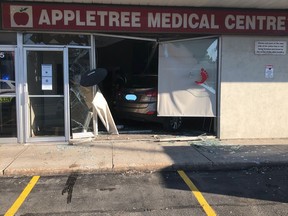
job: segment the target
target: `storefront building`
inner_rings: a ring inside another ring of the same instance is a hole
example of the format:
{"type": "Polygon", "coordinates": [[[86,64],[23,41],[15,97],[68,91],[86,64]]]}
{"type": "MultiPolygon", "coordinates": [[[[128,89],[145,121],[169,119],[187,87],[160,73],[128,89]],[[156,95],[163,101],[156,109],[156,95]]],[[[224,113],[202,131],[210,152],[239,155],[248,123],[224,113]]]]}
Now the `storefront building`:
{"type": "Polygon", "coordinates": [[[99,87],[80,85],[81,78],[94,68],[105,68],[108,72],[108,78],[101,83],[101,89],[106,98],[108,107],[115,103],[114,98],[119,84],[117,80],[118,74],[125,74],[125,78],[133,80],[134,75],[152,74],[157,76],[158,81],[157,98],[157,113],[159,117],[205,117],[213,120],[213,131],[218,138],[223,139],[288,138],[286,127],[288,119],[288,66],[287,62],[288,20],[288,3],[281,1],[274,5],[267,0],[241,1],[237,2],[223,1],[221,5],[214,5],[209,0],[203,6],[200,2],[180,1],[171,6],[163,1],[143,1],[136,5],[134,1],[117,1],[117,5],[105,4],[105,1],[86,1],[76,1],[53,3],[46,1],[5,1],[1,3],[0,54],[0,143],[21,143],[47,141],[67,142],[74,138],[88,135],[97,136],[97,115],[101,114],[92,104],[99,87]]]}

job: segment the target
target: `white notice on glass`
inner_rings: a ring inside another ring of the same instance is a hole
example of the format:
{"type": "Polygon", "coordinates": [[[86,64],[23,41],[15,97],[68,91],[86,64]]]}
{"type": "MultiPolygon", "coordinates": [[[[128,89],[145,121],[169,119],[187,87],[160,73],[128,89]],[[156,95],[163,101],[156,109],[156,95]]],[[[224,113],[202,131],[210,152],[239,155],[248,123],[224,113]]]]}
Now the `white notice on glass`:
{"type": "Polygon", "coordinates": [[[42,90],[52,90],[52,77],[42,77],[42,90]]]}
{"type": "Polygon", "coordinates": [[[53,86],[52,88],[52,64],[42,64],[41,66],[42,82],[42,90],[52,90],[53,86]]]}
{"type": "Polygon", "coordinates": [[[43,64],[41,65],[42,77],[46,76],[47,77],[52,77],[52,64],[43,64]]]}

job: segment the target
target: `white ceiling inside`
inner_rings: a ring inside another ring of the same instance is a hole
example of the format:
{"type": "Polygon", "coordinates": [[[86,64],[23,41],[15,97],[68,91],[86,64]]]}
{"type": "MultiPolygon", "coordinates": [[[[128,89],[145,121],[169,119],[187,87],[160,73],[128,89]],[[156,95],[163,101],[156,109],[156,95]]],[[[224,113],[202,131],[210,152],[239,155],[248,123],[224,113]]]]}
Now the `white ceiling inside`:
{"type": "Polygon", "coordinates": [[[288,0],[23,0],[21,2],[44,2],[75,3],[85,3],[115,4],[136,5],[171,6],[180,6],[201,7],[215,7],[243,8],[266,9],[288,9],[288,0]]]}

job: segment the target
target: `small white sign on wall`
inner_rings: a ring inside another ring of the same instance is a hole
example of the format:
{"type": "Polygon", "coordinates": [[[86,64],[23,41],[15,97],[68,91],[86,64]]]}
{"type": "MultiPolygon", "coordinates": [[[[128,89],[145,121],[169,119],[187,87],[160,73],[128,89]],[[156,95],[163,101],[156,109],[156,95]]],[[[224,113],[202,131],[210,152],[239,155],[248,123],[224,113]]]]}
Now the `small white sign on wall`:
{"type": "Polygon", "coordinates": [[[265,78],[270,79],[272,79],[274,76],[274,70],[273,65],[266,65],[265,72],[265,78]]]}
{"type": "Polygon", "coordinates": [[[287,49],[287,42],[285,41],[256,41],[255,44],[255,54],[260,55],[286,55],[287,49]]]}

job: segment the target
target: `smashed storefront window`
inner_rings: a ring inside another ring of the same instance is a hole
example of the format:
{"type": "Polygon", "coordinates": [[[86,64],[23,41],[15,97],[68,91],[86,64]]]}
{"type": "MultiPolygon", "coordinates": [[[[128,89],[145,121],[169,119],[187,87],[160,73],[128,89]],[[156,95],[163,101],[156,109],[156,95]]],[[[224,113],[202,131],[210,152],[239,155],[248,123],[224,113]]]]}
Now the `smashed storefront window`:
{"type": "Polygon", "coordinates": [[[90,62],[89,64],[90,56],[90,49],[69,48],[69,85],[70,105],[71,125],[72,135],[75,133],[88,132],[92,132],[93,130],[91,118],[92,118],[92,111],[93,87],[85,87],[80,85],[81,75],[90,70],[90,62]]]}

